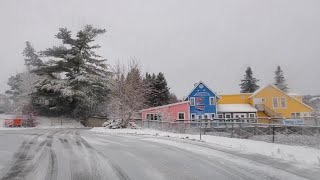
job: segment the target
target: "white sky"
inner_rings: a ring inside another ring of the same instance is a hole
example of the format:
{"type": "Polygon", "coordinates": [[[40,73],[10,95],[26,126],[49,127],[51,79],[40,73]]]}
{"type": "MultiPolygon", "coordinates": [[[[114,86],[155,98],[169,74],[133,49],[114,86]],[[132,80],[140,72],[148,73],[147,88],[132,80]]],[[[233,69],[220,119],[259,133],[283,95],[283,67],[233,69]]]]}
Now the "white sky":
{"type": "Polygon", "coordinates": [[[47,47],[60,44],[54,37],[60,27],[66,27],[72,30],[77,30],[87,24],[92,24],[97,27],[105,28],[108,32],[98,41],[102,47],[99,51],[100,55],[108,59],[111,64],[118,60],[127,60],[131,57],[135,57],[140,60],[144,70],[157,73],[164,72],[172,91],[181,97],[187,94],[192,88],[194,83],[202,80],[214,90],[218,92],[233,93],[239,92],[239,83],[247,66],[251,66],[256,77],[261,80],[258,85],[262,86],[273,81],[273,73],[277,65],[281,65],[285,72],[291,91],[303,94],[320,94],[320,70],[320,0],[180,0],[49,0],[0,0],[0,20],[1,24],[0,33],[0,89],[2,93],[7,88],[6,84],[8,77],[22,70],[24,61],[21,53],[27,40],[31,41],[37,50],[43,50],[47,47]]]}

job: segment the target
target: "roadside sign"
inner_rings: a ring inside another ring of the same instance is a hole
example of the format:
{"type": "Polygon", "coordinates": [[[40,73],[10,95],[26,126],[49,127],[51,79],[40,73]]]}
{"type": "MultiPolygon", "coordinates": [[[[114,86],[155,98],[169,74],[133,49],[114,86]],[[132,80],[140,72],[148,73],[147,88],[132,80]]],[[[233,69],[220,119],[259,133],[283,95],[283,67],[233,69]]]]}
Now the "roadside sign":
{"type": "Polygon", "coordinates": [[[304,119],[287,119],[289,120],[284,120],[281,122],[285,125],[295,125],[304,124],[304,119]]]}

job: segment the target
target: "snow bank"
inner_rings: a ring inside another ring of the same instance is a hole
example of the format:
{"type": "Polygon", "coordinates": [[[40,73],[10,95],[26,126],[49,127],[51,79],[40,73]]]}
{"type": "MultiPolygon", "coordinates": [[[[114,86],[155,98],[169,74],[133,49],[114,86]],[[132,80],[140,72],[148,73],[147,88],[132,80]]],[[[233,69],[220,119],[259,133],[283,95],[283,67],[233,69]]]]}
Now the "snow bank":
{"type": "MultiPolygon", "coordinates": [[[[252,140],[231,138],[207,135],[202,135],[202,140],[208,144],[213,146],[217,145],[244,153],[255,154],[259,154],[285,160],[287,161],[303,163],[303,164],[314,165],[320,166],[320,150],[318,149],[308,147],[287,145],[257,141],[252,140]]],[[[172,133],[149,129],[142,129],[144,130],[136,129],[106,129],[99,127],[89,130],[95,132],[99,132],[111,134],[131,134],[150,135],[166,137],[171,137],[178,138],[199,140],[199,135],[181,134],[172,133]]]]}

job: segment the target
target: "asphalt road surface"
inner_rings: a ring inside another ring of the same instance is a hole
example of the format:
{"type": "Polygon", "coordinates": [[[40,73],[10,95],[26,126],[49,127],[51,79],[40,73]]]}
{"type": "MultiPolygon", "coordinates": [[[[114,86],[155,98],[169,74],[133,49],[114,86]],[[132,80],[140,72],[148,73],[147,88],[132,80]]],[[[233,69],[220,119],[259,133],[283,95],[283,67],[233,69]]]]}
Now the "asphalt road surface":
{"type": "Polygon", "coordinates": [[[114,180],[118,179],[123,180],[151,180],[166,179],[170,180],[199,179],[217,180],[232,179],[318,179],[320,174],[317,170],[304,169],[300,169],[286,162],[281,162],[261,156],[255,155],[247,155],[241,154],[220,148],[213,148],[208,146],[204,143],[138,135],[113,135],[94,133],[86,129],[27,129],[25,130],[6,130],[0,131],[0,179],[7,180],[11,179],[50,180],[92,180],[107,179],[114,180]]]}

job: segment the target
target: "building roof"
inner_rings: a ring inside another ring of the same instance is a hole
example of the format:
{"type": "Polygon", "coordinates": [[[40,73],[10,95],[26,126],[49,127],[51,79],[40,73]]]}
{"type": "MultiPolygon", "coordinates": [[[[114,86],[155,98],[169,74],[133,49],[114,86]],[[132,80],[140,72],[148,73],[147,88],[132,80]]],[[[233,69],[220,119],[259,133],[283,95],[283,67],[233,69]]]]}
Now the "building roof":
{"type": "Polygon", "coordinates": [[[152,110],[156,110],[157,109],[169,107],[183,104],[188,103],[190,102],[188,101],[181,101],[183,102],[179,102],[165,105],[161,106],[153,107],[145,109],[140,110],[140,112],[152,110]]]}
{"type": "Polygon", "coordinates": [[[251,98],[252,98],[258,94],[264,89],[270,86],[271,87],[281,92],[290,98],[300,103],[306,107],[312,110],[313,110],[313,108],[302,102],[297,99],[296,97],[292,96],[285,92],[280,89],[274,85],[270,84],[271,85],[267,85],[263,87],[262,87],[257,90],[250,96],[248,97],[251,98]]]}
{"type": "Polygon", "coordinates": [[[222,113],[227,112],[257,112],[257,109],[253,107],[249,104],[218,104],[217,109],[218,107],[217,111],[220,112],[224,112],[222,113]]]}
{"type": "Polygon", "coordinates": [[[204,82],[200,81],[200,82],[195,84],[194,88],[189,92],[185,99],[186,101],[188,98],[197,87],[201,84],[203,84],[203,85],[207,87],[205,88],[208,88],[214,95],[215,93],[215,96],[219,99],[220,98],[216,92],[212,90],[209,86],[207,86],[204,82]]]}

